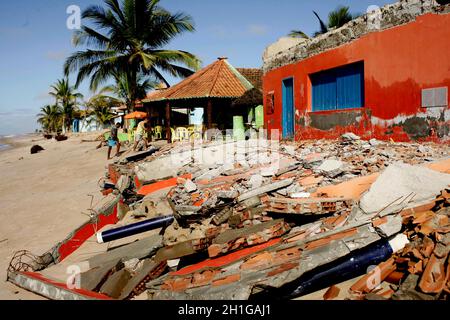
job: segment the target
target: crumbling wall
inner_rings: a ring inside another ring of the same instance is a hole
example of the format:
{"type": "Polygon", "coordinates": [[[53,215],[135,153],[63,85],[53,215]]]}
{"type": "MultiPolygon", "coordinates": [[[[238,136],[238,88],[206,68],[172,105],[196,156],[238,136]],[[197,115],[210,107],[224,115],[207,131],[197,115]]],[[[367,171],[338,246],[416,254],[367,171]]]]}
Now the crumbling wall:
{"type": "Polygon", "coordinates": [[[263,69],[264,73],[283,66],[294,63],[348,43],[360,38],[369,33],[380,31],[405,24],[413,21],[419,16],[428,13],[450,13],[450,5],[445,6],[441,6],[434,0],[404,0],[393,4],[384,6],[380,10],[379,14],[366,14],[351,21],[340,28],[302,42],[282,52],[270,56],[265,54],[263,58],[263,69]]]}

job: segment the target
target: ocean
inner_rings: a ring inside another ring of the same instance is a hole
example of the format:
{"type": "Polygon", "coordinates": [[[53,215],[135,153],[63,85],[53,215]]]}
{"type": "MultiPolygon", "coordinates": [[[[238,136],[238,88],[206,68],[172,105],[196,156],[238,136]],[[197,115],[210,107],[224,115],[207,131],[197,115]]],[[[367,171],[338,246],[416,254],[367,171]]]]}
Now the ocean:
{"type": "Polygon", "coordinates": [[[2,140],[6,139],[10,139],[16,137],[16,135],[11,135],[1,136],[0,134],[0,151],[6,150],[7,149],[11,147],[11,146],[3,141],[2,140]]]}

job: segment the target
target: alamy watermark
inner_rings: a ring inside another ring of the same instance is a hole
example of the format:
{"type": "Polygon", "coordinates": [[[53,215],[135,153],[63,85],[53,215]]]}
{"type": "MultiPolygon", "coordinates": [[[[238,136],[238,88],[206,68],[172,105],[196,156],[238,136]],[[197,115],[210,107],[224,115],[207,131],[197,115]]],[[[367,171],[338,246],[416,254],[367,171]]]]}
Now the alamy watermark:
{"type": "Polygon", "coordinates": [[[66,21],[66,25],[69,30],[77,30],[81,29],[81,10],[79,6],[75,5],[71,5],[67,7],[66,12],[69,15],[66,21]]]}

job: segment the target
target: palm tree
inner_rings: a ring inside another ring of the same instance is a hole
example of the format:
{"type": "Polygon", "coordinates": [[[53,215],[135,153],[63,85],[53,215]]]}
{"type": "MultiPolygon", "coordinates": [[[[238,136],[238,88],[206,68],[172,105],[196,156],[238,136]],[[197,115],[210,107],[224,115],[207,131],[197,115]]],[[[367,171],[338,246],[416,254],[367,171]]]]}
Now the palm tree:
{"type": "Polygon", "coordinates": [[[104,129],[108,124],[112,123],[111,122],[116,116],[111,110],[109,107],[105,106],[97,106],[92,110],[92,114],[95,118],[98,124],[99,123],[104,129]]]}
{"type": "Polygon", "coordinates": [[[76,86],[80,84],[83,80],[90,76],[90,88],[95,92],[99,85],[105,82],[116,74],[125,74],[128,78],[129,86],[128,99],[131,103],[133,110],[138,92],[138,74],[151,75],[170,86],[163,75],[164,71],[174,76],[185,77],[190,75],[201,66],[199,59],[194,55],[188,52],[180,50],[167,50],[163,49],[173,38],[184,32],[194,32],[194,28],[192,18],[184,13],[177,13],[173,14],[159,6],[159,0],[121,0],[104,0],[106,8],[99,6],[91,6],[83,11],[82,17],[90,22],[96,29],[83,25],[81,30],[76,32],[73,39],[76,46],[87,45],[89,49],[76,52],[67,58],[64,69],[66,73],[78,71],[76,86]]]}
{"type": "Polygon", "coordinates": [[[104,128],[117,116],[112,112],[112,108],[120,105],[121,101],[113,97],[106,96],[100,93],[92,97],[86,104],[86,115],[90,115],[94,117],[95,121],[99,124],[104,128]]]}
{"type": "Polygon", "coordinates": [[[41,108],[41,112],[37,115],[38,117],[37,121],[41,124],[45,132],[56,133],[61,129],[62,119],[61,114],[61,110],[58,105],[47,105],[41,108]]]}
{"type": "Polygon", "coordinates": [[[128,110],[134,109],[134,101],[142,99],[146,97],[148,91],[149,91],[157,86],[157,82],[150,79],[141,73],[138,73],[136,79],[136,87],[134,96],[134,100],[130,100],[133,95],[131,85],[132,82],[128,74],[123,74],[116,73],[113,75],[115,79],[115,84],[107,86],[103,88],[99,91],[100,94],[111,93],[121,100],[127,106],[128,110]]]}
{"type": "MultiPolygon", "coordinates": [[[[328,23],[325,23],[314,10],[313,13],[319,21],[320,27],[320,31],[315,32],[313,36],[316,36],[328,32],[329,30],[339,28],[359,16],[359,14],[351,14],[349,6],[339,6],[334,10],[329,13],[328,18],[328,23]]],[[[290,37],[295,37],[309,39],[310,37],[305,33],[300,30],[292,30],[289,34],[290,37]]]]}
{"type": "Polygon", "coordinates": [[[83,97],[81,94],[75,91],[75,87],[69,85],[68,77],[58,80],[55,84],[51,86],[52,90],[49,94],[55,97],[56,105],[61,106],[61,112],[63,120],[63,133],[70,129],[74,111],[77,105],[77,99],[83,97]]]}

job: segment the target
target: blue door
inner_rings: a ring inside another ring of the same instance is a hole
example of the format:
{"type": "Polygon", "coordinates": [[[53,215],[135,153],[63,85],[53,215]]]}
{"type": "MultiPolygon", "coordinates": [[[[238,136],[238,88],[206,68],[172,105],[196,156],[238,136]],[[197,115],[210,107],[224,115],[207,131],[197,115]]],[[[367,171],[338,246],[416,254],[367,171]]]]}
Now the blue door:
{"type": "Polygon", "coordinates": [[[282,133],[284,139],[290,139],[294,137],[294,99],[293,82],[293,78],[283,80],[282,86],[282,95],[283,99],[282,112],[282,133]]]}

